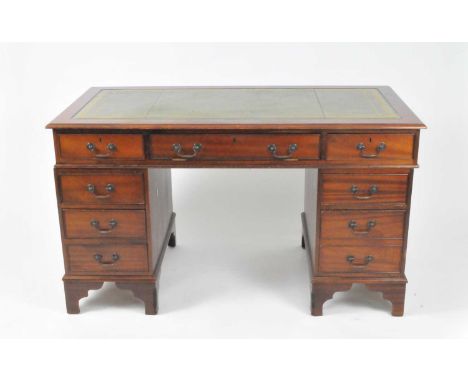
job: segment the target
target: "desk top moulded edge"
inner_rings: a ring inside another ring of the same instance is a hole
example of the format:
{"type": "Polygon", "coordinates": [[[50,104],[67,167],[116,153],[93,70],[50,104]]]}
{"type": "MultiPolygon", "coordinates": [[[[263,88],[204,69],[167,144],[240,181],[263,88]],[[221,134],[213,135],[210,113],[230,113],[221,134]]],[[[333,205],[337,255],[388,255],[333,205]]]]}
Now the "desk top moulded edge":
{"type": "Polygon", "coordinates": [[[338,86],[334,87],[326,86],[319,87],[315,86],[251,87],[243,87],[92,87],[74,102],[50,123],[45,127],[51,129],[76,130],[153,130],[176,131],[264,131],[297,131],[320,130],[397,130],[422,129],[427,128],[389,86],[338,86]],[[198,121],[157,122],[146,119],[75,119],[74,116],[85,106],[102,90],[115,90],[176,89],[180,90],[189,89],[246,89],[244,88],[255,89],[342,89],[378,89],[387,102],[399,116],[399,118],[383,119],[310,119],[298,121],[265,122],[261,120],[250,120],[246,123],[227,119],[207,123],[198,121]]]}

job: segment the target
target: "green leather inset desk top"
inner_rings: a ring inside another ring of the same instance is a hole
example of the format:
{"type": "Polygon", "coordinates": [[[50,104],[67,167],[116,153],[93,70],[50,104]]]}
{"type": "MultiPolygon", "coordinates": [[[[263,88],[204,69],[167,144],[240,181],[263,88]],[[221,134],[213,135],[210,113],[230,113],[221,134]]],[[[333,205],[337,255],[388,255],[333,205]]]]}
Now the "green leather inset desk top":
{"type": "Polygon", "coordinates": [[[220,122],[238,123],[301,122],[312,120],[344,119],[348,120],[377,119],[391,120],[400,118],[378,88],[299,88],[150,88],[102,89],[73,116],[73,120],[127,120],[150,121],[154,123],[215,123],[220,122]]]}

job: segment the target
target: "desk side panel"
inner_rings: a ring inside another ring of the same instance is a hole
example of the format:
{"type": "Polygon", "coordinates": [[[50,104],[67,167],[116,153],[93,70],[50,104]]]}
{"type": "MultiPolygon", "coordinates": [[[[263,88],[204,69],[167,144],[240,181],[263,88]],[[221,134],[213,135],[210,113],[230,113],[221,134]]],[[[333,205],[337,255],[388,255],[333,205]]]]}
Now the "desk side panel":
{"type": "Polygon", "coordinates": [[[318,197],[318,169],[305,169],[305,192],[304,209],[307,226],[307,234],[309,241],[311,256],[312,268],[316,270],[316,258],[317,254],[316,247],[317,240],[316,240],[318,225],[317,215],[318,197]]]}
{"type": "Polygon", "coordinates": [[[147,212],[150,221],[147,224],[147,229],[151,231],[147,233],[150,239],[151,257],[151,265],[153,270],[157,270],[158,264],[162,259],[158,259],[163,251],[163,247],[168,229],[170,229],[170,225],[173,209],[172,196],[171,173],[170,169],[154,169],[148,169],[148,196],[149,204],[147,212]]]}

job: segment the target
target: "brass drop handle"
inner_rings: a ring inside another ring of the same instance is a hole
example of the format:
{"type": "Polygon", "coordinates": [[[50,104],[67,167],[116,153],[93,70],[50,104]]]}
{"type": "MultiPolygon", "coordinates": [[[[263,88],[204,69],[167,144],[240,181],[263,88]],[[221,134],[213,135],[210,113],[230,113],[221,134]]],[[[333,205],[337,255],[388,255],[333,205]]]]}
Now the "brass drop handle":
{"type": "Polygon", "coordinates": [[[374,220],[369,220],[367,224],[367,230],[357,230],[358,224],[355,220],[350,220],[348,224],[348,226],[352,231],[354,234],[361,235],[368,235],[372,228],[374,228],[376,225],[376,221],[374,220]]]}
{"type": "Polygon", "coordinates": [[[87,143],[86,147],[90,152],[95,154],[94,156],[97,158],[106,158],[111,157],[114,152],[117,151],[117,147],[114,143],[110,143],[106,146],[108,153],[106,154],[97,154],[96,151],[96,146],[94,143],[90,142],[88,143],[87,143]]]}
{"type": "Polygon", "coordinates": [[[376,185],[371,185],[365,194],[363,195],[358,194],[359,190],[358,186],[354,185],[353,184],[350,190],[354,199],[361,200],[367,200],[372,198],[378,191],[378,189],[376,185]]]}
{"type": "Polygon", "coordinates": [[[88,184],[87,187],[87,191],[94,195],[96,197],[94,198],[101,199],[109,198],[111,197],[111,193],[115,191],[115,187],[114,185],[109,183],[105,186],[105,190],[109,193],[107,194],[101,195],[96,193],[96,186],[92,184],[88,184]]]}
{"type": "Polygon", "coordinates": [[[356,148],[359,152],[360,157],[365,158],[375,158],[379,156],[380,152],[381,152],[386,149],[386,144],[383,142],[379,143],[375,150],[375,154],[365,154],[365,151],[367,148],[364,143],[360,142],[356,147],[356,148]]]}
{"type": "Polygon", "coordinates": [[[94,258],[99,264],[104,265],[112,265],[116,263],[120,258],[121,257],[117,254],[119,253],[113,253],[110,260],[107,261],[103,260],[103,256],[100,254],[96,254],[95,253],[94,258]]]}
{"type": "Polygon", "coordinates": [[[193,154],[182,154],[182,145],[178,143],[173,144],[173,150],[175,153],[179,158],[188,159],[196,157],[199,152],[200,152],[202,148],[202,144],[200,143],[194,143],[192,147],[193,152],[191,153],[193,154]]]}
{"type": "Polygon", "coordinates": [[[98,220],[94,219],[90,221],[90,223],[92,227],[99,231],[100,234],[107,234],[113,230],[117,225],[117,221],[115,219],[111,219],[108,223],[109,227],[109,229],[103,229],[100,227],[100,223],[98,220]]]}
{"type": "Polygon", "coordinates": [[[375,259],[374,258],[373,256],[367,256],[365,257],[363,262],[361,263],[354,262],[356,261],[355,256],[350,255],[346,257],[347,262],[356,267],[366,267],[371,262],[375,259]]]}
{"type": "Polygon", "coordinates": [[[279,159],[285,160],[286,159],[290,159],[293,153],[297,151],[298,147],[298,145],[294,143],[293,143],[288,146],[288,148],[287,155],[278,155],[277,152],[277,146],[274,144],[270,144],[267,146],[267,150],[271,153],[274,158],[279,159]]]}

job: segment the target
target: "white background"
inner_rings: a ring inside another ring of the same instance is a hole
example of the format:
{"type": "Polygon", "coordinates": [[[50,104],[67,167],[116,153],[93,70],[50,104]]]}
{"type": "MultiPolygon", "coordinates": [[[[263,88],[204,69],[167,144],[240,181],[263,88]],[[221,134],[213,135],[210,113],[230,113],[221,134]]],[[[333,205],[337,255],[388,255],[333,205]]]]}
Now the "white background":
{"type": "Polygon", "coordinates": [[[59,45],[27,45],[0,46],[0,225],[2,254],[0,258],[0,298],[3,304],[0,319],[0,337],[119,337],[248,337],[401,338],[468,337],[467,223],[468,207],[464,201],[468,192],[466,147],[468,142],[468,45],[454,44],[243,44],[165,45],[151,44],[59,45]],[[429,128],[421,134],[419,161],[421,168],[415,171],[406,271],[409,280],[404,318],[394,318],[389,314],[390,306],[380,296],[357,287],[348,293],[339,293],[324,305],[324,317],[309,316],[309,283],[305,253],[300,247],[300,213],[303,208],[303,170],[173,170],[174,205],[177,216],[178,247],[167,251],[162,269],[160,287],[160,315],[144,316],[142,304],[128,292],[106,287],[81,301],[82,314],[75,316],[66,315],[61,279],[63,268],[53,174],[54,161],[52,135],[44,126],[89,87],[107,85],[390,85],[429,128]]]}

